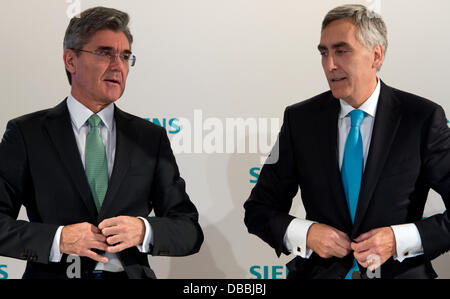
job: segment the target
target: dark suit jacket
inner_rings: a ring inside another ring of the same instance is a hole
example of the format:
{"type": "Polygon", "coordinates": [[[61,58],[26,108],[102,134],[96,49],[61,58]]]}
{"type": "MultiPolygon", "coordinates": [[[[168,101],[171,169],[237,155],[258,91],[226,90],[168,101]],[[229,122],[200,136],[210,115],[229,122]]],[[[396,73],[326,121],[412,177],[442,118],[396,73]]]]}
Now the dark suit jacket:
{"type": "MultiPolygon", "coordinates": [[[[153,231],[153,244],[149,254],[156,256],[182,256],[197,253],[203,241],[203,234],[198,222],[198,212],[186,193],[184,180],[180,177],[178,169],[165,129],[115,108],[115,114],[117,141],[114,167],[104,201],[99,214],[96,209],[89,187],[74,136],[67,104],[63,102],[54,108],[38,112],[15,119],[9,122],[0,147],[0,255],[27,260],[27,266],[24,277],[51,277],[64,278],[68,266],[65,254],[60,263],[49,263],[49,255],[53,239],[58,226],[86,222],[97,225],[104,219],[122,215],[147,217],[153,231]],[[16,220],[22,204],[26,207],[29,222],[16,220]],[[157,217],[148,217],[153,208],[157,217]]],[[[146,254],[140,253],[134,246],[118,254],[129,278],[154,278],[155,274],[150,268],[146,254]]],[[[82,275],[93,270],[97,262],[82,257],[82,275]]]]}
{"type": "MultiPolygon", "coordinates": [[[[257,183],[245,205],[245,222],[250,233],[255,234],[275,249],[278,256],[283,252],[289,254],[283,244],[283,237],[289,224],[294,217],[288,214],[294,197],[299,187],[307,219],[332,226],[346,233],[352,239],[375,228],[414,222],[419,230],[425,255],[407,259],[401,263],[390,258],[381,268],[381,278],[408,277],[412,278],[435,277],[430,261],[450,249],[450,218],[447,212],[421,220],[429,189],[432,188],[441,195],[448,209],[450,202],[450,132],[443,109],[439,105],[414,95],[387,86],[382,82],[371,143],[362,182],[354,225],[351,221],[342,185],[338,161],[337,128],[340,104],[330,91],[287,108],[284,115],[284,121],[275,149],[279,148],[279,158],[276,164],[264,164],[257,183]]],[[[343,258],[322,259],[314,252],[310,259],[296,258],[288,264],[289,278],[343,278],[351,267],[353,254],[343,258]]],[[[360,266],[362,273],[367,271],[360,266]]]]}

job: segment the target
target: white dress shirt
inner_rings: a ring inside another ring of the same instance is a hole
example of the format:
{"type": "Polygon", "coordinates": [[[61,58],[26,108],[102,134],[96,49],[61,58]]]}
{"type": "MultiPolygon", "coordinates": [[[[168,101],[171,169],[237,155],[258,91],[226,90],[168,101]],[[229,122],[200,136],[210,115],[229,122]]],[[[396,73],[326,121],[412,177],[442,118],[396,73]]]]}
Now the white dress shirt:
{"type": "MultiPolygon", "coordinates": [[[[398,225],[391,226],[395,235],[396,245],[396,253],[393,258],[401,262],[406,258],[408,258],[423,254],[423,249],[419,232],[416,226],[412,223],[408,224],[398,225]]],[[[284,244],[291,253],[304,258],[309,258],[313,251],[306,246],[306,240],[309,227],[316,222],[303,219],[295,218],[289,225],[284,237],[284,244]]],[[[361,124],[360,128],[363,144],[363,149],[364,169],[365,167],[370,146],[375,117],[381,86],[379,78],[377,87],[369,98],[359,109],[365,112],[366,115],[361,124]]],[[[355,109],[340,98],[340,113],[338,121],[338,140],[339,166],[341,169],[343,159],[346,140],[351,127],[351,119],[349,113],[355,109]]]]}
{"type": "MultiPolygon", "coordinates": [[[[85,168],[85,147],[86,137],[91,129],[87,121],[94,113],[79,102],[70,94],[67,99],[67,105],[70,115],[74,134],[82,162],[85,168]]],[[[116,129],[114,117],[114,104],[110,104],[97,114],[103,122],[99,125],[100,135],[105,146],[108,165],[108,174],[110,178],[114,164],[116,144],[116,129]]],[[[117,254],[109,253],[106,252],[104,256],[108,258],[108,264],[97,263],[95,270],[102,270],[112,272],[116,272],[125,271],[117,254]]],[[[60,262],[62,255],[60,251],[60,239],[63,226],[60,226],[55,234],[49,259],[50,262],[60,262]]],[[[140,252],[149,253],[149,245],[152,244],[152,230],[150,225],[145,218],[139,217],[145,223],[145,234],[143,244],[137,247],[140,252]]]]}

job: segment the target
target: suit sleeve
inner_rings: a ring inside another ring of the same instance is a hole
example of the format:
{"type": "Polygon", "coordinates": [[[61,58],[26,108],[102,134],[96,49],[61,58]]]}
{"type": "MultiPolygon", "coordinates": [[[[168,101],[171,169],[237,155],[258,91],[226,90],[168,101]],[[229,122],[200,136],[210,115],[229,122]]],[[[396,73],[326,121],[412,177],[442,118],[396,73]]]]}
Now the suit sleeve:
{"type": "Polygon", "coordinates": [[[152,200],[156,217],[151,217],[147,218],[152,228],[153,234],[153,244],[150,249],[150,254],[157,256],[185,256],[198,252],[204,239],[202,230],[198,222],[198,213],[196,208],[189,198],[185,190],[185,182],[180,176],[177,164],[171,148],[170,143],[165,130],[161,130],[160,146],[159,151],[154,183],[152,187],[152,200]]]}
{"type": "Polygon", "coordinates": [[[283,243],[284,236],[290,223],[295,217],[289,215],[293,199],[298,190],[298,182],[296,173],[292,139],[290,131],[289,108],[287,108],[284,114],[284,121],[276,143],[269,157],[261,170],[259,178],[248,199],[244,204],[245,212],[245,218],[244,220],[249,232],[256,235],[275,249],[277,255],[279,256],[283,253],[288,254],[290,253],[283,243]]]}
{"type": "Polygon", "coordinates": [[[35,262],[48,263],[52,242],[58,226],[41,223],[23,221],[17,219],[21,206],[32,204],[33,200],[33,185],[29,173],[29,169],[25,143],[18,126],[12,121],[8,123],[6,131],[0,144],[0,255],[15,258],[24,259],[35,262]]]}
{"type": "Polygon", "coordinates": [[[450,206],[450,129],[447,124],[447,120],[444,112],[442,108],[438,106],[432,115],[426,135],[426,144],[423,151],[423,167],[425,175],[430,185],[436,192],[440,194],[446,207],[446,211],[444,213],[432,216],[422,221],[415,223],[418,228],[422,241],[425,258],[431,260],[444,253],[450,249],[450,215],[447,213],[450,206]]]}

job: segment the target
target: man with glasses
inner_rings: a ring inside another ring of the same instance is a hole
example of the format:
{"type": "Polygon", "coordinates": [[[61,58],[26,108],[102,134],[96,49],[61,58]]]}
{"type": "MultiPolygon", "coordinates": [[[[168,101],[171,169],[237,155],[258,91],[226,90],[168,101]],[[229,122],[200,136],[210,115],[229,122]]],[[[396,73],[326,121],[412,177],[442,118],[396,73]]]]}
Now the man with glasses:
{"type": "Polygon", "coordinates": [[[129,18],[126,13],[111,8],[97,7],[85,11],[70,21],[64,40],[64,62],[72,93],[56,107],[24,116],[10,121],[0,146],[0,255],[27,260],[24,278],[67,278],[72,260],[67,255],[81,256],[78,277],[107,279],[138,278],[155,278],[149,265],[147,255],[162,256],[184,256],[198,252],[203,240],[203,234],[198,222],[198,212],[185,191],[185,182],[180,176],[165,129],[122,111],[114,103],[123,95],[129,70],[136,64],[136,57],[130,52],[133,39],[128,27],[129,18]],[[29,222],[15,220],[22,205],[26,206],[29,222]],[[156,217],[148,217],[153,209],[156,217]]]}

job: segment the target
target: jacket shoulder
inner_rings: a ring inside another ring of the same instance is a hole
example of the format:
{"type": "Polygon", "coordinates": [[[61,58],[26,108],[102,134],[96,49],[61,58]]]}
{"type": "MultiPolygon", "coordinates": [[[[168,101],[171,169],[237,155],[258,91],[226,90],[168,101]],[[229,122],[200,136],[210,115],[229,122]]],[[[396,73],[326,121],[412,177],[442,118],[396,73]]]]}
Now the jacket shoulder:
{"type": "Polygon", "coordinates": [[[430,100],[418,95],[395,88],[390,87],[392,98],[400,103],[400,105],[403,116],[416,122],[421,120],[425,121],[431,119],[435,113],[442,114],[442,117],[445,118],[445,113],[442,107],[438,104],[430,100]]]}
{"type": "Polygon", "coordinates": [[[15,118],[10,120],[11,123],[19,124],[20,125],[32,123],[39,121],[46,117],[51,110],[52,109],[44,109],[46,110],[42,110],[26,114],[15,118]]]}
{"type": "Polygon", "coordinates": [[[440,105],[430,100],[418,95],[408,92],[395,88],[391,87],[392,92],[393,96],[399,100],[404,106],[406,108],[418,110],[424,109],[427,110],[435,110],[435,109],[440,107],[440,105]]]}
{"type": "Polygon", "coordinates": [[[326,92],[322,93],[313,97],[286,107],[285,115],[287,114],[291,115],[300,116],[316,115],[316,113],[322,111],[326,108],[330,107],[333,103],[336,104],[336,99],[333,98],[331,91],[326,92]]]}
{"type": "Polygon", "coordinates": [[[135,128],[135,129],[143,131],[146,133],[154,134],[158,134],[158,135],[165,131],[166,130],[162,127],[153,123],[147,119],[128,113],[118,109],[118,110],[122,117],[126,118],[127,119],[132,123],[135,128]]]}

